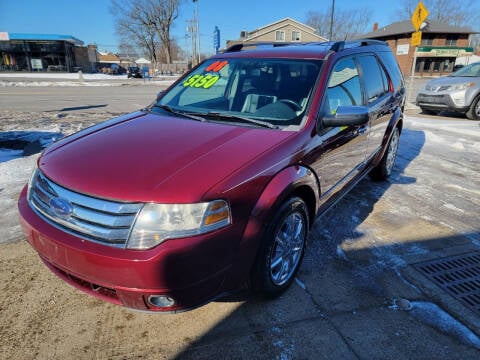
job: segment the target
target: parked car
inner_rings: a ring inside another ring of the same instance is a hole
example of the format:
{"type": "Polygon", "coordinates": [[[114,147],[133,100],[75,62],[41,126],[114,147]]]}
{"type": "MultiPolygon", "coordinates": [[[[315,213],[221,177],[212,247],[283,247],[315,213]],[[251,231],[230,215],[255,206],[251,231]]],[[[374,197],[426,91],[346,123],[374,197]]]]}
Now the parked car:
{"type": "Polygon", "coordinates": [[[49,269],[70,284],[98,298],[127,307],[148,311],[178,311],[192,308],[245,286],[267,297],[279,296],[292,283],[304,256],[309,230],[315,218],[328,210],[367,173],[374,179],[385,179],[392,173],[402,130],[405,95],[404,81],[394,56],[386,43],[372,40],[361,41],[281,46],[263,44],[251,49],[237,45],[205,61],[177,81],[145,109],[113,119],[81,131],[54,144],[43,153],[28,185],[23,189],[18,202],[22,227],[29,242],[49,269]]]}
{"type": "Polygon", "coordinates": [[[129,66],[127,69],[127,78],[132,78],[130,77],[138,78],[142,78],[142,73],[139,67],[137,66],[129,66]]]}
{"type": "Polygon", "coordinates": [[[476,120],[480,120],[480,61],[463,67],[447,76],[434,79],[429,81],[417,94],[416,103],[422,110],[425,113],[435,114],[442,111],[450,111],[465,114],[468,119],[476,120]]]}

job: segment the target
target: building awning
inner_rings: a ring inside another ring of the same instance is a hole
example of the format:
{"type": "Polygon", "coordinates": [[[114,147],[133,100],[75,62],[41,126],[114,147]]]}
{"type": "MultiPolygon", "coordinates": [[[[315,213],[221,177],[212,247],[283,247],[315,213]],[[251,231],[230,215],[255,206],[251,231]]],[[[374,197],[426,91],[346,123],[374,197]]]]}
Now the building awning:
{"type": "Polygon", "coordinates": [[[473,55],[475,50],[471,47],[458,47],[444,46],[446,47],[438,46],[421,46],[417,48],[416,55],[422,57],[455,57],[473,55]]]}
{"type": "Polygon", "coordinates": [[[2,37],[2,40],[8,40],[13,41],[11,40],[22,41],[65,41],[77,46],[83,46],[84,42],[74,37],[69,35],[53,34],[32,34],[10,33],[3,33],[7,35],[2,37]]]}

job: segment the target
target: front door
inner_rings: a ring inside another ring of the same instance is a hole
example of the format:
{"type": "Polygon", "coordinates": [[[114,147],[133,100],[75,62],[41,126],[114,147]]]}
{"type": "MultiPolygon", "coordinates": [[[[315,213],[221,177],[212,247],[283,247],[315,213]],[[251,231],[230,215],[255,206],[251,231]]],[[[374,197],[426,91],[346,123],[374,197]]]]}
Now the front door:
{"type": "MultiPolygon", "coordinates": [[[[369,123],[359,126],[350,126],[327,128],[312,139],[315,144],[315,148],[312,152],[313,157],[311,165],[320,180],[322,192],[321,203],[325,202],[335,194],[347,183],[355,177],[363,169],[365,162],[369,123]]],[[[346,57],[339,60],[334,66],[330,75],[321,113],[326,114],[335,114],[338,106],[348,106],[363,105],[363,98],[360,77],[356,61],[353,57],[346,57]]]]}

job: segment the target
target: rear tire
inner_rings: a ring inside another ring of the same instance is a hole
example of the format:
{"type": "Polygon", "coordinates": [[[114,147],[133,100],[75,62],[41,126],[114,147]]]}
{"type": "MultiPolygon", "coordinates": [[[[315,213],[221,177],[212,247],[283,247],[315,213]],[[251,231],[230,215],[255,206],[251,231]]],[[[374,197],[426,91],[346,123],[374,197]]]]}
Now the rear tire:
{"type": "Polygon", "coordinates": [[[286,201],[276,212],[272,220],[266,230],[254,267],[252,274],[252,286],[254,291],[268,298],[275,298],[284,292],[290,285],[294,279],[303,259],[307,240],[309,225],[309,219],[307,207],[304,201],[296,196],[286,201]]]}
{"type": "Polygon", "coordinates": [[[400,133],[400,132],[397,126],[393,131],[387,149],[382,158],[380,162],[370,173],[371,178],[378,181],[385,180],[390,176],[395,162],[398,150],[400,133]]]}
{"type": "Polygon", "coordinates": [[[471,120],[480,120],[480,96],[477,96],[473,101],[469,109],[466,113],[466,117],[471,120]]]}

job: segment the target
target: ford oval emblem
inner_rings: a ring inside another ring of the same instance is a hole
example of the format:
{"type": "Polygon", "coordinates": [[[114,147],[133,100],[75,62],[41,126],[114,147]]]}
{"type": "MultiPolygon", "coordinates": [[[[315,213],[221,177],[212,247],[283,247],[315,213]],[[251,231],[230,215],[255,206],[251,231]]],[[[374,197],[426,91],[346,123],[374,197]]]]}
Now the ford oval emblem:
{"type": "Polygon", "coordinates": [[[73,207],[69,201],[63,198],[57,197],[50,199],[49,204],[50,208],[54,214],[62,218],[66,218],[70,217],[73,212],[73,207]]]}

